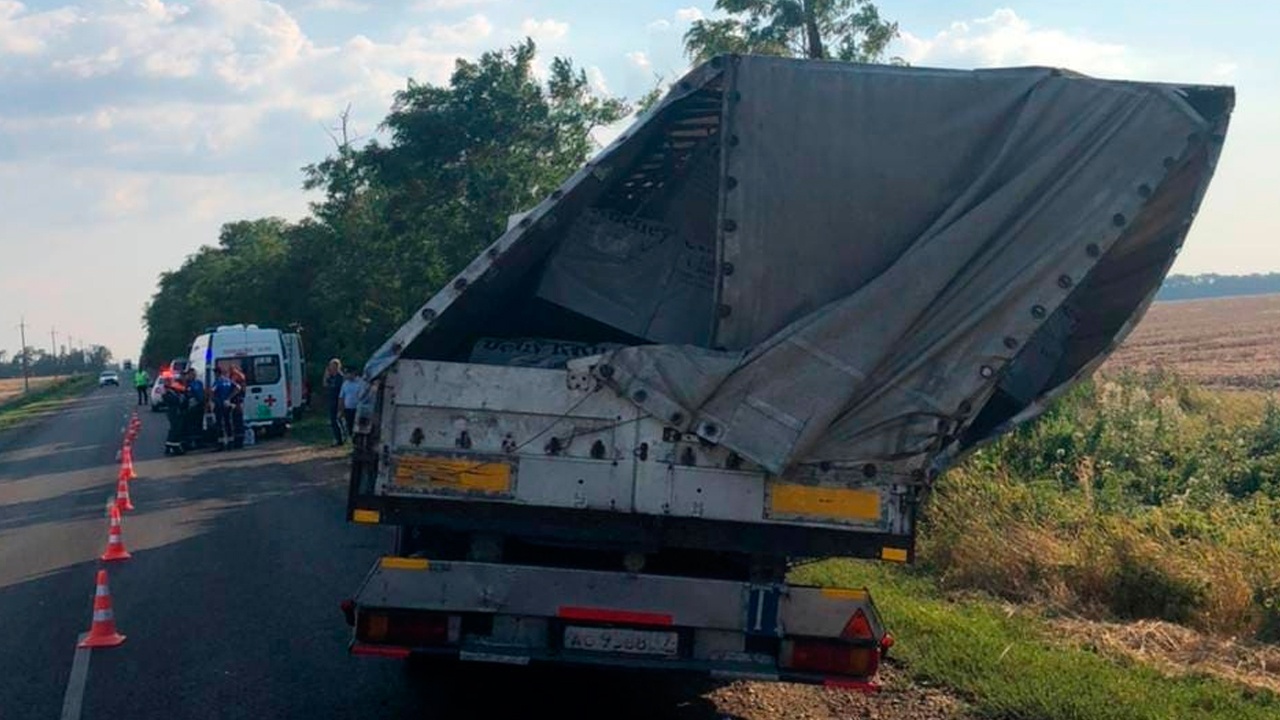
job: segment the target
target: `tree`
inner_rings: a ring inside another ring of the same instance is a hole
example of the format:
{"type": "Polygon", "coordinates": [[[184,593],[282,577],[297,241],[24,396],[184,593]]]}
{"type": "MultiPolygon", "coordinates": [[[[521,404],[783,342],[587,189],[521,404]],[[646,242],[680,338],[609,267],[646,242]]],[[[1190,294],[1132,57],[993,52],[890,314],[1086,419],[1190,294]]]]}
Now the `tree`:
{"type": "MultiPolygon", "coordinates": [[[[735,17],[725,19],[696,21],[684,35],[686,53],[698,63],[720,54],[758,54],[817,59],[835,59],[854,62],[878,62],[882,60],[889,43],[898,36],[898,24],[881,19],[877,6],[869,0],[716,0],[714,7],[735,17]]],[[[899,58],[891,58],[893,64],[906,64],[899,58]]]]}
{"type": "Polygon", "coordinates": [[[148,333],[142,357],[151,366],[185,354],[192,338],[207,326],[228,322],[251,322],[283,328],[298,324],[305,328],[308,352],[319,358],[337,357],[352,365],[361,362],[417,308],[505,229],[507,216],[535,205],[597,150],[590,131],[623,118],[630,110],[621,99],[594,94],[584,72],[562,57],[551,60],[545,84],[534,76],[535,45],[530,39],[511,48],[485,53],[475,60],[459,60],[447,86],[407,82],[382,124],[388,139],[358,144],[345,111],[332,134],[334,153],[304,168],[304,188],[319,193],[308,218],[293,224],[270,218],[224,224],[217,246],[204,246],[174,271],[164,273],[144,315],[148,333]]]}

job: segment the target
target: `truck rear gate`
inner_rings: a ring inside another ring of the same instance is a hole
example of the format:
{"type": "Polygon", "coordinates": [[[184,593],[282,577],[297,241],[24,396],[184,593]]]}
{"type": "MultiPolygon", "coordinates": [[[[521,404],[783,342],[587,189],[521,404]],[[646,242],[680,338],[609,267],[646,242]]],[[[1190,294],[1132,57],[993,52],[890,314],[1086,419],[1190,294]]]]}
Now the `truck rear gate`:
{"type": "Polygon", "coordinates": [[[353,600],[351,621],[354,626],[353,654],[405,657],[414,652],[448,655],[467,661],[525,664],[532,662],[581,663],[641,668],[700,671],[722,676],[858,686],[874,676],[882,654],[892,644],[866,589],[813,588],[782,584],[757,584],[697,578],[469,562],[435,561],[422,558],[387,556],[376,564],[353,600]]]}

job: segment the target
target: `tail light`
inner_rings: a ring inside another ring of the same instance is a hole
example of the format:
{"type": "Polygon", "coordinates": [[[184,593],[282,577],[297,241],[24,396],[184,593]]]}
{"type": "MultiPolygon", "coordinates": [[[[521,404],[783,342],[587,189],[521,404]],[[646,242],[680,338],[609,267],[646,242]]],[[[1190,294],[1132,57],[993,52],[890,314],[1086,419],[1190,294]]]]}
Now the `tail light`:
{"type": "Polygon", "coordinates": [[[809,639],[784,640],[780,661],[783,667],[792,670],[819,674],[852,677],[871,677],[877,672],[879,663],[879,650],[876,646],[854,645],[840,641],[809,639]]]}
{"type": "Polygon", "coordinates": [[[414,612],[393,612],[374,610],[357,612],[355,635],[357,642],[410,647],[436,647],[456,643],[460,633],[460,617],[436,613],[414,612]]]}
{"type": "Polygon", "coordinates": [[[860,607],[849,617],[837,639],[799,638],[784,641],[780,658],[781,665],[788,669],[825,675],[868,678],[874,676],[878,669],[882,651],[892,644],[892,638],[887,634],[878,642],[868,617],[860,607]]]}

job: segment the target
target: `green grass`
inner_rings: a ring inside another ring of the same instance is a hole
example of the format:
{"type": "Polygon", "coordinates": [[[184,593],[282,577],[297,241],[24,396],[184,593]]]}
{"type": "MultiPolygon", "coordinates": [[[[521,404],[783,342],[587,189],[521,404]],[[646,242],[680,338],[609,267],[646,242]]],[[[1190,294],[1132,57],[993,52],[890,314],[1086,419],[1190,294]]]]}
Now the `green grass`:
{"type": "Polygon", "coordinates": [[[80,396],[95,386],[95,377],[87,375],[81,375],[62,379],[38,390],[14,398],[0,406],[0,430],[6,430],[22,423],[40,418],[53,413],[71,399],[80,396]]]}
{"type": "Polygon", "coordinates": [[[1171,678],[1145,666],[1115,661],[1085,650],[1052,641],[1044,622],[1023,613],[1010,613],[994,602],[977,599],[949,600],[931,580],[892,566],[845,560],[828,560],[796,569],[792,581],[814,585],[870,588],[880,612],[898,642],[890,653],[901,660],[912,679],[949,687],[969,702],[979,717],[1049,720],[1198,719],[1248,720],[1280,717],[1280,699],[1268,693],[1240,688],[1215,679],[1196,677],[1171,678]]]}

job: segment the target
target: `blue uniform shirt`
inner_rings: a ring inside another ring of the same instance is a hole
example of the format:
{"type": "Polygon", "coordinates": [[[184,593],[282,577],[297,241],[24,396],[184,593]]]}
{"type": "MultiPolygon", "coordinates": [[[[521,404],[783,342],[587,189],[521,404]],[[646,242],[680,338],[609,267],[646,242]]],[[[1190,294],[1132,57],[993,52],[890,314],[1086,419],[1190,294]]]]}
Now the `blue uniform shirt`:
{"type": "Polygon", "coordinates": [[[215,404],[220,406],[227,402],[234,391],[234,385],[227,377],[218,377],[213,384],[211,390],[215,404]]]}
{"type": "Polygon", "coordinates": [[[191,381],[188,387],[188,391],[193,399],[199,404],[203,403],[205,399],[204,387],[202,381],[196,379],[191,381]]]}

